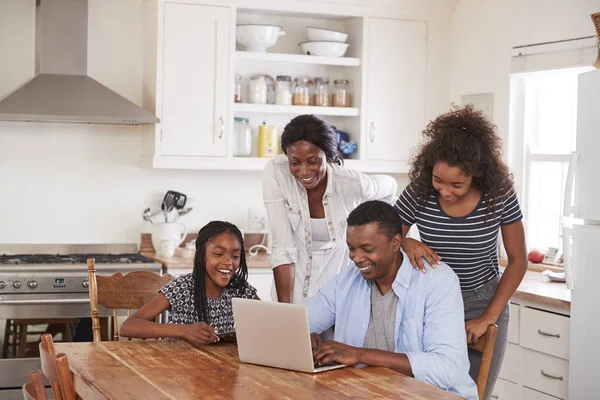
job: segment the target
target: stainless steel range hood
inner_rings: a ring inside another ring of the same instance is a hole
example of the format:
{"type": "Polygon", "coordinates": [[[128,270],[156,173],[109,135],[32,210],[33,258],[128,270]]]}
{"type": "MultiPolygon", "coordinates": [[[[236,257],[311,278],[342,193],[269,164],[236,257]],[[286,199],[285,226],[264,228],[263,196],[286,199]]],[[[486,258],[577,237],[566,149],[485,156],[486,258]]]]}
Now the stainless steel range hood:
{"type": "Polygon", "coordinates": [[[152,124],[160,121],[157,117],[91,78],[87,75],[87,48],[88,4],[87,0],[36,0],[36,76],[20,87],[0,100],[0,120],[79,123],[124,124],[152,124]]]}

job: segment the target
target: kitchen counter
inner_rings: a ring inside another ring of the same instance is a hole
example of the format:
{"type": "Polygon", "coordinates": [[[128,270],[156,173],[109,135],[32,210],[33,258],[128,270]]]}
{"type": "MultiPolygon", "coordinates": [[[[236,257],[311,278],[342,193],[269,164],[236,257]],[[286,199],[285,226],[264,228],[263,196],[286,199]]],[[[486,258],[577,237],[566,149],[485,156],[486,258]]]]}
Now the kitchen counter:
{"type": "MultiPolygon", "coordinates": [[[[170,269],[190,269],[190,273],[193,268],[194,256],[195,251],[182,248],[177,248],[174,256],[170,258],[161,257],[155,252],[146,251],[141,252],[141,255],[152,259],[162,264],[166,273],[170,269]]],[[[246,261],[249,268],[270,268],[269,263],[269,257],[265,252],[260,252],[255,256],[250,256],[248,252],[246,252],[246,261]]]]}
{"type": "MultiPolygon", "coordinates": [[[[539,271],[533,271],[529,270],[513,296],[514,299],[520,299],[569,310],[571,303],[571,291],[567,288],[566,283],[560,282],[552,282],[547,276],[541,275],[539,271]]],[[[505,270],[502,266],[500,270],[505,270]]]]}

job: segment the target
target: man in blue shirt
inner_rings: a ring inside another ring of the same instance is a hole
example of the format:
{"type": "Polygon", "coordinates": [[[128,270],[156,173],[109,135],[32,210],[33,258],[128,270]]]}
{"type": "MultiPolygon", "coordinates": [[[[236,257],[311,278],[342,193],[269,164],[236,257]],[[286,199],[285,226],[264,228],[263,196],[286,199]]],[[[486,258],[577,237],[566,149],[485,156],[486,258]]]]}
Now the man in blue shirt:
{"type": "Polygon", "coordinates": [[[306,301],[313,345],[315,362],[325,364],[333,361],[348,365],[362,364],[387,367],[442,389],[473,400],[478,398],[476,385],[469,375],[469,368],[462,298],[458,278],[444,262],[433,269],[423,260],[428,273],[422,273],[413,267],[401,247],[401,219],[390,204],[379,201],[369,201],[358,206],[348,217],[347,239],[352,263],[338,274],[314,296],[306,301]],[[317,335],[335,325],[334,341],[323,343],[317,335]]]}

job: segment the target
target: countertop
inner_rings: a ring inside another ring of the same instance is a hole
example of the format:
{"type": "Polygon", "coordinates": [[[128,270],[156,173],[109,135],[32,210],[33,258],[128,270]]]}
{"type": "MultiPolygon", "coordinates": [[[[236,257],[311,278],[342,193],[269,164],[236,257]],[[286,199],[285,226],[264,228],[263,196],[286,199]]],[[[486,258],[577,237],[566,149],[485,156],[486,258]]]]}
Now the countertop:
{"type": "MultiPolygon", "coordinates": [[[[513,299],[521,299],[547,305],[569,310],[571,303],[571,291],[567,288],[566,283],[560,282],[552,282],[547,276],[541,275],[539,271],[528,270],[522,282],[513,296],[513,299]]],[[[501,267],[501,270],[505,269],[501,267]]]]}
{"type": "MultiPolygon", "coordinates": [[[[167,273],[169,269],[190,269],[190,273],[193,268],[194,256],[195,250],[189,250],[182,248],[177,248],[174,256],[170,258],[161,257],[155,252],[146,251],[139,254],[161,263],[166,270],[167,273]]],[[[246,261],[249,268],[270,268],[268,255],[264,252],[260,252],[255,256],[250,256],[248,252],[246,252],[246,261]]]]}

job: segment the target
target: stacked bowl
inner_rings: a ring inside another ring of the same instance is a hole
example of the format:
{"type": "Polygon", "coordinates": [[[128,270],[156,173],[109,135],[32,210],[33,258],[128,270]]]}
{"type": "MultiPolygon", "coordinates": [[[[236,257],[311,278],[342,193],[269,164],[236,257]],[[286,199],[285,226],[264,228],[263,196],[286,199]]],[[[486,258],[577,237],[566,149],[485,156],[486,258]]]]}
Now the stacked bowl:
{"type": "Polygon", "coordinates": [[[312,27],[306,27],[307,33],[308,41],[299,43],[298,45],[301,49],[302,53],[308,55],[330,57],[340,57],[344,56],[347,50],[350,45],[346,41],[348,37],[348,34],[341,32],[320,28],[312,27]]]}

